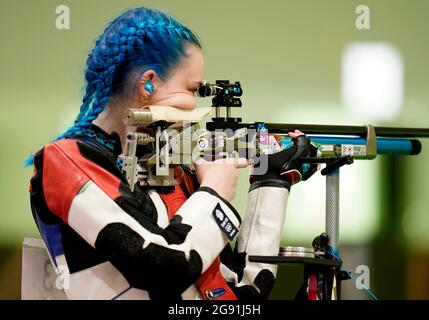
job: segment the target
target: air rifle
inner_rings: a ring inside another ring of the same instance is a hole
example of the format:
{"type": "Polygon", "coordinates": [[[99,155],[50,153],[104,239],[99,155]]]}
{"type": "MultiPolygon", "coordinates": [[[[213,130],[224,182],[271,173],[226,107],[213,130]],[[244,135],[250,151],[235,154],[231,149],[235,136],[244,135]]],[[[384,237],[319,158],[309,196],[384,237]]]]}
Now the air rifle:
{"type": "Polygon", "coordinates": [[[244,93],[239,82],[230,83],[226,80],[217,80],[214,85],[203,81],[196,92],[201,97],[212,97],[212,108],[197,108],[193,110],[184,110],[168,106],[151,106],[141,109],[128,109],[124,117],[124,123],[129,126],[135,126],[137,130],[128,132],[124,153],[119,157],[119,163],[132,188],[138,181],[142,186],[153,187],[172,187],[176,184],[173,168],[177,165],[191,165],[196,156],[207,156],[211,158],[244,157],[257,164],[261,154],[272,154],[290,146],[291,141],[286,134],[297,129],[307,134],[311,141],[318,149],[318,156],[300,160],[309,163],[325,163],[326,167],[321,173],[325,175],[343,165],[352,163],[354,159],[373,159],[380,154],[417,155],[421,150],[421,142],[415,138],[429,138],[429,129],[417,128],[375,127],[371,125],[356,126],[266,123],[262,122],[243,123],[241,118],[234,118],[231,114],[232,108],[242,108],[240,96],[244,93]],[[216,115],[206,125],[206,130],[199,127],[198,122],[211,114],[214,109],[216,115]],[[226,108],[226,117],[221,117],[221,108],[226,108]]]}

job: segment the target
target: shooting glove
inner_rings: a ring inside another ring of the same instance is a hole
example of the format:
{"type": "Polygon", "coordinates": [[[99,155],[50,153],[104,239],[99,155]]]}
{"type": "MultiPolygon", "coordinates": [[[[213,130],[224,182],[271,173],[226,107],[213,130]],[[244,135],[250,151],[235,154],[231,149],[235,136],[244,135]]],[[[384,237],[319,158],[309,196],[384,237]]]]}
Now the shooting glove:
{"type": "Polygon", "coordinates": [[[272,180],[286,180],[291,185],[295,184],[302,180],[307,180],[317,171],[318,167],[317,164],[307,163],[301,158],[310,157],[315,157],[317,154],[317,148],[313,145],[310,142],[306,135],[300,135],[293,139],[293,145],[289,148],[270,155],[261,155],[259,161],[259,169],[266,167],[265,174],[262,169],[257,175],[254,167],[254,169],[250,179],[251,184],[258,182],[259,183],[266,182],[272,180]]]}

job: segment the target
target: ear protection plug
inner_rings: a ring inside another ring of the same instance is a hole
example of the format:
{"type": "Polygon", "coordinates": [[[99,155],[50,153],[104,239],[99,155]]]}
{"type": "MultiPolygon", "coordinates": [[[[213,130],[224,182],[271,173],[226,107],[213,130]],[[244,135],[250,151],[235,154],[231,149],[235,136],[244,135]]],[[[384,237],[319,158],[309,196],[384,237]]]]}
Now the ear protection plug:
{"type": "Polygon", "coordinates": [[[150,81],[152,80],[147,80],[144,85],[144,89],[149,93],[152,94],[154,91],[154,86],[152,82],[150,81]]]}

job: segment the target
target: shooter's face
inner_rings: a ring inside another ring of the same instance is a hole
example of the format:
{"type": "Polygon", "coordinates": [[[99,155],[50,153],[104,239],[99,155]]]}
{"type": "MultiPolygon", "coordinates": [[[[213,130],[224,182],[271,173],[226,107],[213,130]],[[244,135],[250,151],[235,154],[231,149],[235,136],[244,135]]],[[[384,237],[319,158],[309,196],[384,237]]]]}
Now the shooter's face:
{"type": "Polygon", "coordinates": [[[195,92],[204,77],[204,69],[205,67],[203,54],[199,48],[191,44],[186,51],[186,55],[177,66],[173,70],[169,78],[162,80],[156,76],[152,79],[155,87],[155,91],[148,104],[153,105],[164,105],[191,110],[196,107],[196,101],[195,92]]]}

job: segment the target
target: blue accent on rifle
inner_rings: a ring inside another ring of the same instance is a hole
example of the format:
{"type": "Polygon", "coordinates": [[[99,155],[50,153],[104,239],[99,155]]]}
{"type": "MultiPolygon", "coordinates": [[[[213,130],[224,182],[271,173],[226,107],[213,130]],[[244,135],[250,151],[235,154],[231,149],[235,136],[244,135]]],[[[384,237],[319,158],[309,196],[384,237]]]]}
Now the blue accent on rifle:
{"type": "Polygon", "coordinates": [[[306,173],[310,167],[310,164],[308,163],[304,163],[302,164],[303,172],[304,173],[306,173]]]}
{"type": "Polygon", "coordinates": [[[263,123],[258,123],[257,126],[257,131],[260,132],[265,132],[267,130],[265,124],[263,123]]]}
{"type": "MultiPolygon", "coordinates": [[[[387,154],[408,155],[413,154],[413,144],[411,140],[405,139],[399,139],[377,138],[377,154],[387,154]]],[[[308,135],[309,139],[313,142],[323,144],[336,144],[365,145],[366,141],[364,138],[350,138],[328,137],[314,136],[308,135]]],[[[282,144],[287,143],[288,139],[291,139],[286,137],[282,139],[282,144]]]]}

